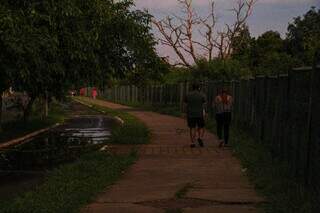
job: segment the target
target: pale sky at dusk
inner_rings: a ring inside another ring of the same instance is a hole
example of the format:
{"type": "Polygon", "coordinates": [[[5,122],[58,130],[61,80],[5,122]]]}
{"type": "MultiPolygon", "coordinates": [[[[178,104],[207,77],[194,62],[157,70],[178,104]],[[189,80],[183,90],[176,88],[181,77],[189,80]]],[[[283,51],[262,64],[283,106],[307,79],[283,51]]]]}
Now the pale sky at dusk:
{"type": "MultiPolygon", "coordinates": [[[[265,31],[272,30],[280,32],[283,37],[287,31],[288,22],[292,22],[294,17],[301,16],[304,14],[313,6],[320,8],[320,0],[258,0],[255,6],[252,16],[248,19],[248,23],[251,34],[256,37],[260,35],[265,31]]],[[[176,0],[135,0],[136,8],[139,9],[146,9],[156,18],[160,18],[175,13],[179,13],[179,8],[176,0]]],[[[216,4],[216,13],[220,19],[217,21],[221,24],[228,23],[232,18],[227,10],[233,7],[236,0],[215,0],[216,4]]],[[[207,13],[209,2],[208,0],[193,0],[194,7],[199,15],[205,16],[207,13]]],[[[159,45],[158,51],[161,56],[169,55],[171,59],[175,58],[170,49],[159,45]]]]}

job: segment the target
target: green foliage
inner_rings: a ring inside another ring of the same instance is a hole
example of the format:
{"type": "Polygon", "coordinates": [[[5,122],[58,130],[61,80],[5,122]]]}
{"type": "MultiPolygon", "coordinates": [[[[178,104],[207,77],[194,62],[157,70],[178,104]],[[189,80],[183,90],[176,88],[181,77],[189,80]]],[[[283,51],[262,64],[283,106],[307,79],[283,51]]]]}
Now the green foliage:
{"type": "Polygon", "coordinates": [[[191,73],[189,69],[185,68],[171,68],[169,72],[164,76],[164,81],[167,83],[171,84],[179,82],[190,81],[193,79],[192,73],[191,73]]]}
{"type": "Polygon", "coordinates": [[[150,63],[146,64],[146,68],[140,67],[136,67],[130,72],[126,75],[126,79],[120,83],[124,84],[135,85],[135,86],[140,87],[150,84],[154,82],[163,82],[163,80],[167,73],[169,73],[169,65],[165,63],[154,55],[149,54],[151,57],[150,63]]]}
{"type": "Polygon", "coordinates": [[[249,69],[242,65],[240,61],[233,59],[228,59],[224,60],[220,59],[215,59],[211,61],[207,62],[207,61],[202,59],[198,61],[196,65],[192,68],[193,79],[198,79],[203,80],[207,79],[216,80],[227,80],[238,79],[241,77],[249,76],[251,74],[249,70],[249,69]]]}
{"type": "Polygon", "coordinates": [[[73,0],[67,1],[63,0],[25,1],[21,0],[15,1],[4,0],[0,7],[0,39],[1,51],[0,55],[1,63],[0,92],[9,85],[20,91],[26,91],[33,101],[37,97],[53,96],[60,97],[71,87],[76,88],[89,85],[105,86],[110,78],[122,78],[126,76],[141,76],[145,79],[159,77],[164,69],[160,59],[156,54],[154,48],[155,42],[150,30],[150,23],[151,17],[147,12],[131,10],[133,2],[129,0],[122,1],[102,0],[83,1],[79,0],[73,0]]]}
{"type": "Polygon", "coordinates": [[[133,153],[123,156],[115,156],[100,152],[95,152],[89,154],[83,155],[79,160],[74,163],[64,165],[50,173],[43,184],[33,191],[25,194],[25,195],[17,199],[8,206],[4,207],[0,207],[0,212],[12,213],[16,212],[33,213],[47,213],[66,212],[70,213],[75,212],[79,212],[80,208],[91,201],[94,196],[95,196],[105,188],[115,182],[120,177],[124,170],[134,162],[137,156],[133,153]]]}
{"type": "Polygon", "coordinates": [[[164,78],[166,83],[176,83],[181,82],[188,81],[219,80],[227,80],[238,79],[241,77],[252,76],[249,68],[241,63],[241,61],[234,59],[225,59],[225,60],[217,58],[208,62],[206,59],[199,59],[196,64],[191,69],[179,68],[172,69],[164,78]]]}
{"type": "Polygon", "coordinates": [[[255,39],[251,37],[250,32],[248,26],[244,26],[244,27],[240,32],[240,33],[233,38],[232,43],[231,42],[233,52],[232,53],[232,58],[235,59],[236,59],[241,62],[241,64],[245,65],[250,67],[252,65],[252,61],[251,59],[253,55],[253,50],[255,43],[255,39]]]}
{"type": "Polygon", "coordinates": [[[267,31],[257,38],[253,49],[252,60],[252,68],[256,70],[256,74],[260,74],[271,75],[285,73],[294,66],[295,66],[295,62],[293,58],[286,52],[285,45],[285,41],[281,38],[279,33],[274,31],[267,31]]]}
{"type": "Polygon", "coordinates": [[[236,154],[241,160],[244,167],[248,169],[248,175],[254,183],[257,190],[266,196],[270,202],[264,206],[265,212],[276,213],[296,212],[303,213],[307,213],[311,212],[311,193],[292,177],[289,165],[286,163],[272,159],[271,155],[267,148],[260,144],[255,143],[250,136],[243,132],[235,129],[232,134],[234,148],[236,154]]]}
{"type": "MultiPolygon", "coordinates": [[[[119,144],[145,144],[149,142],[149,137],[150,133],[148,128],[146,127],[144,123],[143,123],[133,116],[127,113],[121,112],[122,113],[117,113],[116,117],[117,116],[120,117],[124,122],[123,126],[119,126],[112,130],[112,135],[110,139],[110,143],[119,144]]],[[[110,108],[107,113],[107,114],[111,114],[110,108]]]]}
{"type": "Polygon", "coordinates": [[[293,23],[289,24],[288,29],[287,37],[288,43],[288,47],[290,54],[291,54],[301,61],[303,65],[313,65],[314,56],[316,52],[320,47],[320,10],[312,7],[308,12],[301,17],[300,16],[295,18],[293,23]]]}
{"type": "Polygon", "coordinates": [[[13,121],[7,122],[2,125],[3,129],[3,131],[0,135],[0,142],[8,141],[9,140],[21,136],[39,129],[48,127],[57,123],[62,123],[64,120],[66,116],[66,112],[60,104],[54,101],[54,102],[51,103],[51,106],[49,111],[49,115],[44,121],[38,113],[39,111],[38,107],[36,107],[40,105],[35,105],[32,110],[31,116],[28,122],[26,123],[20,120],[13,121]]]}
{"type": "Polygon", "coordinates": [[[256,74],[272,75],[283,74],[287,74],[289,70],[297,65],[297,62],[294,60],[295,59],[286,53],[272,52],[268,52],[268,53],[264,55],[260,58],[260,62],[259,66],[253,68],[256,70],[256,74]]]}

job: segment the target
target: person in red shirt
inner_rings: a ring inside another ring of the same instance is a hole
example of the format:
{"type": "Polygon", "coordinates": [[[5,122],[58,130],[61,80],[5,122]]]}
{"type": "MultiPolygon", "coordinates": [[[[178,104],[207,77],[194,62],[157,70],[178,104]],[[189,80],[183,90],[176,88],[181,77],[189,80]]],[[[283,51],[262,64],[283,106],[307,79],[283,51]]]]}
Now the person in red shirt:
{"type": "Polygon", "coordinates": [[[97,93],[97,92],[96,88],[93,88],[92,91],[92,95],[93,99],[96,99],[97,93]]]}
{"type": "Polygon", "coordinates": [[[81,88],[79,94],[81,95],[79,96],[84,96],[85,95],[85,91],[84,88],[81,88]]]}
{"type": "Polygon", "coordinates": [[[226,88],[222,88],[217,95],[214,100],[213,105],[215,109],[216,114],[215,119],[216,117],[217,127],[217,134],[220,141],[219,147],[226,146],[224,147],[229,147],[228,141],[229,143],[229,127],[230,127],[233,102],[233,99],[226,88]],[[222,133],[223,133],[224,139],[223,141],[222,137],[222,133]]]}

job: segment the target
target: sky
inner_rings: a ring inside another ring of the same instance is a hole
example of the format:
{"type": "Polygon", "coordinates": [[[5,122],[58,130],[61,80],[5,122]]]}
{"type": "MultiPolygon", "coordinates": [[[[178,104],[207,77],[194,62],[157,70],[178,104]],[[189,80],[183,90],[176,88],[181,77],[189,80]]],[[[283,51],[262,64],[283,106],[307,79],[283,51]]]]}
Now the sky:
{"type": "MultiPolygon", "coordinates": [[[[258,0],[254,8],[253,13],[249,18],[247,23],[249,27],[252,36],[256,37],[269,30],[278,31],[284,38],[287,31],[288,23],[292,22],[294,17],[301,16],[307,12],[313,5],[319,9],[320,9],[320,0],[258,0]]],[[[164,17],[171,14],[179,14],[180,10],[176,0],[135,0],[136,9],[145,9],[157,19],[164,17]]],[[[231,13],[227,10],[235,6],[236,0],[215,0],[216,6],[216,13],[218,17],[218,21],[221,25],[225,23],[229,23],[232,19],[231,13]]],[[[209,0],[193,0],[193,5],[198,14],[205,16],[208,12],[209,0]]],[[[158,45],[157,50],[160,56],[169,56],[172,62],[176,60],[175,54],[169,48],[162,45],[158,45]]],[[[154,31],[156,36],[160,36],[155,29],[154,31]]]]}

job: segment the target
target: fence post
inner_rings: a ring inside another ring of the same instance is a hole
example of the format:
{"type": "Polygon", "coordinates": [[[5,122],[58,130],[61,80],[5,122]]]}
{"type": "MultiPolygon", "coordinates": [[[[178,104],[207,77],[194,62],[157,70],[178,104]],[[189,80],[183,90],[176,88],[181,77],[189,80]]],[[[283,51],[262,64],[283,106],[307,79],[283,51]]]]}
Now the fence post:
{"type": "Polygon", "coordinates": [[[318,183],[318,179],[320,176],[319,168],[320,168],[319,158],[317,158],[320,147],[320,111],[319,113],[320,105],[320,92],[319,94],[320,88],[320,50],[318,50],[316,54],[315,61],[312,72],[311,77],[311,90],[309,110],[310,110],[309,115],[309,131],[307,151],[307,159],[306,172],[305,170],[306,177],[305,179],[307,184],[315,185],[314,186],[319,196],[320,190],[320,184],[318,183]]]}
{"type": "Polygon", "coordinates": [[[183,83],[180,82],[179,85],[180,92],[179,96],[180,102],[180,111],[182,111],[183,107],[183,100],[184,99],[183,95],[184,97],[183,92],[184,88],[183,87],[183,83]]]}

